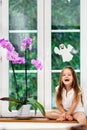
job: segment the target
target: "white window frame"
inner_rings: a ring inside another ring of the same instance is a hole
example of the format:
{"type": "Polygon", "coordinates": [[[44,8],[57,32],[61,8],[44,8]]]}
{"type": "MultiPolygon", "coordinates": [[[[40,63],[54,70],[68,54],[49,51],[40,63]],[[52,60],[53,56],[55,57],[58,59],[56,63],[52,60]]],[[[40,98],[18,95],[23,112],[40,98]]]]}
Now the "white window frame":
{"type": "MultiPolygon", "coordinates": [[[[46,109],[51,109],[51,70],[51,15],[48,14],[51,14],[51,0],[37,0],[38,4],[38,31],[38,57],[42,62],[44,67],[42,71],[38,71],[38,101],[39,101],[44,105],[46,109]],[[39,47],[40,45],[40,49],[39,47]]],[[[87,87],[86,89],[87,83],[86,81],[87,73],[86,69],[87,65],[86,55],[87,53],[87,45],[86,40],[87,42],[87,35],[86,37],[87,31],[87,14],[86,16],[87,8],[87,0],[80,0],[81,2],[80,6],[81,10],[80,11],[81,16],[81,21],[80,28],[81,26],[80,33],[80,47],[81,55],[80,59],[81,63],[80,62],[81,68],[80,66],[81,78],[81,84],[83,91],[84,103],[86,116],[87,114],[87,109],[86,111],[87,105],[87,101],[86,103],[87,97],[87,87]]],[[[1,97],[8,96],[9,85],[8,78],[8,71],[9,73],[8,66],[8,62],[6,58],[6,51],[2,49],[1,48],[2,61],[0,64],[0,72],[1,77],[0,84],[0,95],[1,97]]],[[[2,3],[0,2],[0,13],[1,19],[0,28],[1,32],[0,33],[0,37],[4,37],[4,38],[8,39],[9,30],[8,29],[8,25],[9,21],[8,16],[8,4],[9,0],[2,0],[2,3]],[[1,5],[2,4],[2,7],[1,5]]],[[[0,102],[0,109],[2,116],[15,116],[15,113],[12,113],[8,111],[8,102],[0,102]]]]}
{"type": "MultiPolygon", "coordinates": [[[[1,80],[2,82],[1,85],[2,83],[1,88],[1,97],[8,96],[8,84],[9,86],[8,79],[8,62],[6,58],[6,51],[4,49],[0,49],[2,50],[2,60],[1,71],[2,69],[1,74],[2,80],[1,80]]],[[[1,35],[2,39],[3,37],[7,39],[8,39],[8,0],[4,1],[1,1],[2,6],[1,7],[2,12],[1,10],[2,14],[2,20],[1,18],[2,22],[1,20],[2,24],[1,23],[2,31],[1,35]],[[3,17],[4,16],[6,17],[3,17]]],[[[4,116],[5,114],[9,114],[8,107],[8,102],[2,102],[1,105],[1,115],[4,116]]]]}

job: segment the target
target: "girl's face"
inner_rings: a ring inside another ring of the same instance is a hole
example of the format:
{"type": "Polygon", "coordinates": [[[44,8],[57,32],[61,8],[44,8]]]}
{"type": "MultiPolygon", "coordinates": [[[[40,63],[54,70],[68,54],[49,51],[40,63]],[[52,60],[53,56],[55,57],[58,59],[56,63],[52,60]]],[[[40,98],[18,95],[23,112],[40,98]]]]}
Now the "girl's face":
{"type": "Polygon", "coordinates": [[[63,70],[62,77],[62,82],[63,82],[65,86],[71,86],[73,81],[73,77],[72,73],[70,69],[67,68],[63,70]]]}

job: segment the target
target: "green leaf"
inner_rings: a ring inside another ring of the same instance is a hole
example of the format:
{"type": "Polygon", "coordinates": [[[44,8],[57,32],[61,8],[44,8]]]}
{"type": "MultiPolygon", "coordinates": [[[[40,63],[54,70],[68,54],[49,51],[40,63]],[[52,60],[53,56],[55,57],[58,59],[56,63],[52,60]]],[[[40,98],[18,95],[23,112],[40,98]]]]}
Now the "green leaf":
{"type": "Polygon", "coordinates": [[[9,107],[9,111],[12,111],[12,107],[18,104],[16,103],[18,102],[10,102],[9,107]]]}
{"type": "Polygon", "coordinates": [[[41,104],[36,100],[32,98],[29,98],[28,101],[33,103],[34,105],[34,107],[35,105],[37,109],[38,108],[44,116],[45,114],[45,110],[42,104],[41,104]]]}
{"type": "Polygon", "coordinates": [[[17,103],[21,103],[23,102],[19,100],[14,98],[8,97],[2,97],[4,98],[0,98],[0,100],[5,101],[13,101],[17,103]]]}
{"type": "MultiPolygon", "coordinates": [[[[24,101],[21,101],[17,99],[9,97],[2,97],[4,98],[0,98],[0,100],[5,101],[10,101],[9,107],[9,111],[11,111],[13,106],[15,106],[17,111],[18,109],[19,111],[20,107],[24,104],[24,101]]],[[[35,115],[37,110],[38,108],[42,114],[45,115],[45,110],[42,104],[41,104],[36,100],[32,98],[29,98],[26,103],[27,104],[31,104],[31,105],[35,111],[35,115]]]]}
{"type": "Polygon", "coordinates": [[[37,100],[36,103],[35,103],[37,107],[38,109],[39,107],[39,109],[44,116],[45,114],[45,110],[42,104],[40,104],[37,100]]]}
{"type": "Polygon", "coordinates": [[[18,103],[16,106],[16,110],[19,110],[22,106],[23,104],[18,103]]]}
{"type": "Polygon", "coordinates": [[[34,102],[31,100],[29,100],[29,104],[31,104],[31,105],[35,111],[35,116],[36,114],[37,106],[36,106],[35,102],[34,102]]]}

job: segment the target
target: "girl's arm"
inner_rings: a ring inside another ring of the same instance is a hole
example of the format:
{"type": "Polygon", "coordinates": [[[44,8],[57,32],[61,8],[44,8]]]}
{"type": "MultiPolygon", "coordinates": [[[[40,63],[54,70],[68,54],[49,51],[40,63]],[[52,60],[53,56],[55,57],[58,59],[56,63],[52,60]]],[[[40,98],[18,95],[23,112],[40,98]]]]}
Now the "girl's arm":
{"type": "Polygon", "coordinates": [[[71,115],[74,111],[78,103],[81,99],[81,95],[78,95],[78,99],[74,98],[72,105],[68,111],[67,110],[67,114],[71,115]]]}
{"type": "MultiPolygon", "coordinates": [[[[56,97],[56,104],[58,108],[59,111],[63,113],[65,113],[66,112],[63,107],[61,102],[58,102],[56,97]]],[[[58,85],[56,88],[56,95],[57,97],[58,89],[58,85]]]]}
{"type": "Polygon", "coordinates": [[[66,113],[66,112],[63,107],[61,103],[56,103],[59,111],[62,113],[66,113]]]}

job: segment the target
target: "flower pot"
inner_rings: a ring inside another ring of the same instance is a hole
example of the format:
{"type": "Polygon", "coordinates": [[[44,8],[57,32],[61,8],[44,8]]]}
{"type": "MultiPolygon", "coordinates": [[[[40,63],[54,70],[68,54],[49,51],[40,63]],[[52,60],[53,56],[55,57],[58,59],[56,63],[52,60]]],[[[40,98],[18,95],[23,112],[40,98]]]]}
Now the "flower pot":
{"type": "Polygon", "coordinates": [[[26,117],[24,118],[28,117],[31,117],[30,109],[30,105],[28,103],[27,105],[23,105],[18,111],[18,117],[26,117]]]}

